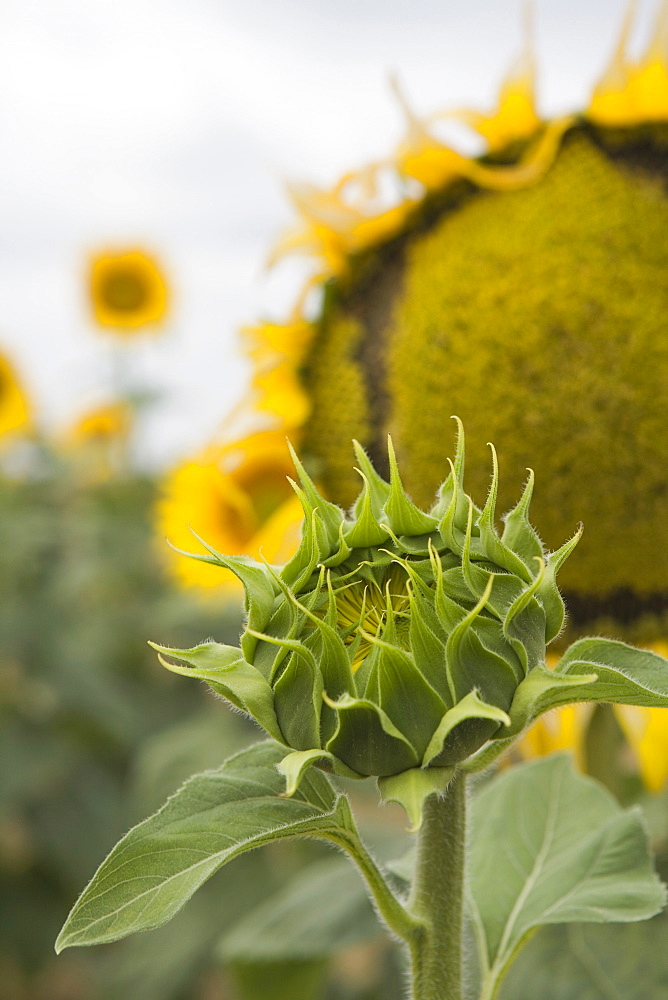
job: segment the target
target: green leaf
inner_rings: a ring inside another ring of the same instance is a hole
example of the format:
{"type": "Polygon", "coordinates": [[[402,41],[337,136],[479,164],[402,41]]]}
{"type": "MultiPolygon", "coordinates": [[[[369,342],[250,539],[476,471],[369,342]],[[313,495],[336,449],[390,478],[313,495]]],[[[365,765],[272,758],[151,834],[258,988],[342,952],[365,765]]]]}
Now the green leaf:
{"type": "Polygon", "coordinates": [[[500,994],[501,1000],[587,1000],[664,1000],[668,993],[668,964],[665,951],[668,938],[668,919],[662,915],[646,923],[601,927],[578,924],[543,928],[529,944],[513,965],[500,994]]]}
{"type": "Polygon", "coordinates": [[[275,767],[284,754],[283,749],[269,741],[244,750],[213,771],[206,772],[190,779],[158,812],[131,830],[109,854],[75,905],[56,943],[57,952],[74,945],[88,945],[116,940],[134,932],[159,926],[171,918],[211,875],[229,861],[248,850],[285,838],[303,835],[327,839],[329,834],[349,833],[349,808],[345,799],[337,796],[325,775],[312,769],[293,798],[280,797],[285,784],[275,767]]]}
{"type": "Polygon", "coordinates": [[[285,742],[279,726],[274,708],[274,693],[268,682],[256,668],[245,661],[238,648],[212,642],[204,643],[190,649],[179,649],[161,646],[152,642],[148,643],[159,653],[183,660],[191,666],[185,667],[170,663],[160,656],[160,662],[171,672],[207,681],[213,689],[236,707],[250,714],[269,734],[280,742],[285,742]]]}
{"type": "Polygon", "coordinates": [[[609,793],[592,779],[576,774],[567,756],[554,756],[515,768],[489,784],[475,799],[472,818],[471,871],[471,907],[483,976],[483,997],[492,998],[513,956],[535,929],[543,924],[579,921],[603,923],[643,920],[657,913],[665,903],[665,890],[653,871],[640,810],[623,811],[609,793]]]}
{"type": "Polygon", "coordinates": [[[280,959],[301,960],[325,957],[339,950],[380,935],[382,930],[358,873],[344,858],[333,856],[308,865],[294,875],[287,884],[264,900],[225,935],[220,942],[219,955],[225,961],[264,962],[280,959]]]}
{"type": "Polygon", "coordinates": [[[656,653],[632,647],[620,641],[600,638],[584,638],[571,645],[555,668],[556,673],[564,675],[596,672],[599,680],[588,688],[586,700],[614,702],[650,707],[668,707],[668,660],[656,653]]]}
{"type": "Polygon", "coordinates": [[[511,726],[500,738],[512,736],[518,733],[530,722],[546,711],[570,703],[586,700],[594,700],[593,689],[598,677],[597,673],[583,674],[562,674],[541,665],[532,670],[518,686],[509,711],[511,726]]]}

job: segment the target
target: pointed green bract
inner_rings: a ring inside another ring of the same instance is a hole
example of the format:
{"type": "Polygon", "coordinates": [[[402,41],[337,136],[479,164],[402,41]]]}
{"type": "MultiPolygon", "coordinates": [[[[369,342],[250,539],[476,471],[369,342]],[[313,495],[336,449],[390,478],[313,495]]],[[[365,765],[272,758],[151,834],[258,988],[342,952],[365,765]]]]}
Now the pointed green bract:
{"type": "Polygon", "coordinates": [[[497,511],[499,464],[493,445],[490,488],[482,508],[465,491],[465,439],[459,420],[456,453],[431,511],[421,511],[406,494],[392,442],[388,439],[389,483],[378,474],[361,445],[354,445],[361,481],[360,495],[348,515],[320,495],[316,485],[293,453],[298,482],[292,483],[305,513],[299,550],[283,568],[220,554],[203,542],[209,554],[202,557],[234,571],[245,585],[248,618],[240,650],[209,646],[179,653],[196,669],[170,668],[208,680],[213,688],[255,718],[274,737],[295,751],[283,765],[292,790],[311,766],[338,773],[391,778],[390,787],[403,787],[398,776],[410,771],[411,810],[432,778],[422,772],[452,767],[475,771],[496,757],[537,715],[572,701],[618,701],[640,705],[668,705],[668,665],[661,657],[606,640],[581,640],[568,651],[554,671],[546,668],[546,646],[563,628],[565,609],[555,578],[575,547],[582,530],[551,554],[531,524],[529,511],[534,479],[531,471],[516,506],[502,518],[497,511]],[[215,668],[202,657],[215,654],[215,668]]]}
{"type": "Polygon", "coordinates": [[[208,681],[214,691],[251,716],[274,738],[282,742],[283,738],[276,716],[274,704],[274,694],[271,687],[259,671],[245,661],[237,648],[210,642],[185,650],[160,646],[151,642],[151,646],[161,655],[161,663],[172,672],[208,681]],[[183,660],[191,666],[185,667],[170,663],[164,659],[164,655],[183,660]]]}
{"type": "Polygon", "coordinates": [[[417,832],[421,827],[424,802],[430,795],[444,793],[455,772],[455,767],[445,768],[435,767],[427,769],[419,768],[405,771],[397,775],[378,778],[378,788],[383,802],[394,801],[403,806],[411,823],[410,832],[417,832]]]}
{"type": "MultiPolygon", "coordinates": [[[[473,728],[469,726],[468,731],[460,734],[460,741],[469,741],[472,733],[474,743],[477,732],[494,733],[501,726],[510,725],[510,719],[506,712],[494,705],[488,704],[481,699],[476,690],[467,694],[451,709],[444,714],[425,751],[422,766],[427,767],[444,755],[455,757],[459,756],[456,741],[451,741],[454,745],[449,755],[445,743],[451,735],[457,732],[458,727],[463,726],[472,721],[485,723],[484,727],[473,728]]],[[[479,745],[469,747],[466,756],[478,749],[479,745]]],[[[479,742],[484,742],[489,735],[479,742]]]]}

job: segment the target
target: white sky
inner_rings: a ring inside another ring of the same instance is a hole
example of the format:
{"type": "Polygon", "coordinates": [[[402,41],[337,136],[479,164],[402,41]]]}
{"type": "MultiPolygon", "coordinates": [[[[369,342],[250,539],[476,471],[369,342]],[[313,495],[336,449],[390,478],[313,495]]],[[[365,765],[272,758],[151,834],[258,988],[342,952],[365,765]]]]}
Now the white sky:
{"type": "MultiPolygon", "coordinates": [[[[162,258],[174,291],[174,308],[167,336],[143,338],[130,349],[133,379],[166,393],[147,429],[146,447],[155,461],[171,460],[204,443],[244,390],[248,372],[236,339],[236,329],[263,316],[283,319],[301,274],[297,265],[284,265],[268,276],[263,265],[271,243],[293,218],[282,188],[285,178],[331,184],[341,172],[388,153],[402,134],[402,121],[386,81],[395,70],[418,113],[461,104],[485,108],[493,104],[498,84],[521,44],[520,0],[120,0],[3,0],[0,17],[0,347],[12,356],[45,424],[62,425],[109,394],[113,358],[109,340],[90,322],[83,279],[87,251],[109,246],[145,246],[162,258]]],[[[548,115],[582,107],[617,38],[625,0],[535,0],[535,16],[542,110],[548,115]]],[[[656,4],[641,5],[638,31],[646,35],[656,4]]]]}

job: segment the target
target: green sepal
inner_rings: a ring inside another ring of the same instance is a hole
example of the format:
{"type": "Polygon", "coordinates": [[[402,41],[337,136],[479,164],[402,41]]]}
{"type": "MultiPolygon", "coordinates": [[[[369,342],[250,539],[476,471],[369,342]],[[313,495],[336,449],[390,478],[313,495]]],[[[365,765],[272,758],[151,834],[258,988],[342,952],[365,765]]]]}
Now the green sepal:
{"type": "Polygon", "coordinates": [[[290,602],[278,601],[273,614],[263,631],[251,631],[249,638],[255,643],[253,659],[253,664],[271,684],[287,654],[287,650],[269,641],[270,638],[289,638],[296,634],[300,625],[300,617],[298,611],[290,602]],[[259,635],[263,635],[263,639],[258,639],[259,635]]]}
{"type": "MultiPolygon", "coordinates": [[[[430,512],[436,518],[441,521],[450,508],[455,494],[463,494],[463,480],[465,465],[465,436],[462,421],[454,415],[452,419],[457,423],[457,431],[456,448],[454,461],[449,461],[450,473],[438,489],[438,500],[430,512]]],[[[453,516],[457,506],[456,501],[453,510],[453,516]]],[[[465,519],[466,515],[465,509],[462,513],[465,519]]],[[[458,519],[455,514],[454,520],[458,519]]]]}
{"type": "Polygon", "coordinates": [[[342,563],[350,556],[352,549],[346,540],[344,535],[346,522],[342,521],[339,526],[338,549],[331,555],[322,561],[322,565],[327,568],[339,566],[342,563]]]}
{"type": "MultiPolygon", "coordinates": [[[[370,500],[374,517],[378,520],[391,491],[390,485],[378,474],[364,449],[358,441],[352,440],[355,454],[360,466],[360,470],[369,486],[370,500]]],[[[354,507],[354,512],[356,517],[360,516],[364,499],[364,492],[362,492],[356,501],[354,507]]]]}
{"type": "Polygon", "coordinates": [[[463,490],[460,476],[455,470],[455,466],[450,462],[451,472],[441,489],[444,491],[442,504],[445,508],[438,525],[438,529],[444,544],[451,551],[458,555],[462,554],[466,531],[466,526],[470,500],[463,490]],[[445,500],[449,495],[449,499],[446,507],[445,500]]]}
{"type": "Polygon", "coordinates": [[[495,517],[499,475],[497,454],[494,446],[490,444],[493,466],[493,475],[486,503],[478,519],[478,524],[480,531],[480,543],[484,555],[497,565],[528,583],[532,581],[532,574],[523,560],[505,544],[497,534],[494,521],[495,517]]]}
{"type": "Polygon", "coordinates": [[[485,646],[474,628],[475,622],[487,603],[494,579],[489,580],[486,590],[478,603],[456,627],[448,638],[446,646],[446,665],[453,701],[456,705],[467,693],[475,688],[480,689],[485,700],[506,710],[510,705],[517,683],[516,671],[507,659],[485,646]]]}
{"type": "Polygon", "coordinates": [[[256,633],[257,638],[279,646],[292,654],[280,676],[273,683],[275,714],[286,744],[298,750],[310,749],[319,742],[323,684],[321,675],[314,657],[310,650],[296,639],[284,639],[256,633]]]}
{"type": "Polygon", "coordinates": [[[480,599],[492,582],[494,587],[489,592],[487,599],[488,606],[498,618],[503,619],[512,605],[522,593],[524,588],[522,579],[506,572],[496,573],[494,566],[483,565],[471,559],[472,534],[473,526],[473,506],[470,502],[466,531],[461,555],[462,561],[461,570],[465,583],[476,600],[480,599]]]}
{"type": "Polygon", "coordinates": [[[326,527],[317,510],[310,508],[306,496],[299,486],[290,480],[304,510],[304,519],[302,529],[302,537],[297,551],[290,561],[283,567],[277,580],[297,592],[303,589],[308,583],[317,566],[331,554],[326,527]]]}
{"type": "Polygon", "coordinates": [[[556,575],[579,541],[582,534],[582,525],[574,535],[556,551],[548,556],[543,579],[537,592],[537,596],[545,611],[546,619],[546,643],[548,644],[556,638],[562,630],[565,618],[565,608],[563,600],[556,584],[556,575]]]}
{"type": "MultiPolygon", "coordinates": [[[[429,552],[435,588],[434,602],[436,615],[440,625],[446,635],[450,635],[454,630],[467,616],[467,610],[463,607],[447,593],[444,584],[445,574],[437,552],[432,548],[429,552]]],[[[470,593],[465,590],[466,598],[470,600],[470,593]]]]}
{"type": "Polygon", "coordinates": [[[355,685],[351,665],[346,647],[338,632],[324,620],[306,609],[305,605],[296,604],[305,612],[307,617],[315,627],[314,634],[319,638],[321,645],[321,655],[316,657],[323,680],[324,688],[330,697],[336,698],[345,693],[349,693],[355,690],[355,685]]]}
{"type": "Polygon", "coordinates": [[[419,671],[444,702],[446,709],[454,704],[448,682],[446,666],[445,642],[439,638],[436,631],[439,627],[433,610],[420,594],[413,589],[410,598],[410,612],[409,639],[412,655],[419,671]]]}
{"type": "Polygon", "coordinates": [[[455,773],[455,767],[435,768],[428,769],[416,768],[394,775],[378,778],[377,783],[381,798],[384,803],[391,801],[396,802],[402,806],[406,812],[410,822],[409,832],[416,833],[422,826],[424,801],[432,794],[443,794],[455,773]]]}
{"type": "Polygon", "coordinates": [[[418,765],[420,759],[409,741],[392,722],[384,711],[376,703],[344,694],[335,702],[325,693],[322,698],[337,714],[337,729],[327,743],[327,749],[346,765],[361,774],[383,776],[410,769],[418,765]]]}
{"type": "Polygon", "coordinates": [[[383,512],[383,518],[396,535],[408,535],[413,536],[431,533],[439,527],[437,519],[419,509],[409,500],[402,483],[391,438],[388,435],[388,451],[390,467],[390,494],[384,505],[383,512]]]}
{"type": "MultiPolygon", "coordinates": [[[[193,535],[210,554],[211,558],[206,560],[229,570],[241,581],[245,592],[245,606],[249,628],[260,631],[264,630],[272,614],[275,599],[279,591],[266,571],[264,566],[251,558],[243,555],[230,555],[218,552],[194,531],[190,529],[193,535]]],[[[242,634],[241,649],[248,662],[252,662],[256,641],[250,636],[248,640],[242,634]]]]}
{"type": "Polygon", "coordinates": [[[657,653],[632,647],[618,640],[595,638],[583,638],[572,644],[554,669],[556,674],[571,675],[589,668],[598,675],[598,679],[588,690],[586,700],[612,702],[649,707],[668,707],[668,660],[657,653]]]}
{"type": "Polygon", "coordinates": [[[206,680],[214,690],[238,708],[252,716],[269,734],[281,743],[285,742],[278,723],[274,707],[274,693],[270,685],[258,670],[243,659],[238,648],[212,642],[201,644],[190,649],[176,649],[149,642],[150,646],[158,652],[160,661],[165,668],[174,673],[206,680]],[[187,668],[164,660],[165,655],[179,659],[191,665],[187,668]]]}
{"type": "Polygon", "coordinates": [[[523,667],[525,675],[544,660],[546,643],[545,637],[546,629],[546,617],[544,609],[535,598],[543,581],[545,570],[545,564],[541,559],[539,573],[533,581],[515,600],[509,608],[503,621],[503,634],[516,653],[523,667]]]}
{"type": "Polygon", "coordinates": [[[332,754],[325,750],[318,748],[298,750],[286,755],[276,766],[277,771],[286,778],[286,789],[282,796],[287,797],[292,797],[298,789],[304,774],[319,761],[326,760],[331,766],[331,770],[339,776],[359,780],[365,777],[347,767],[332,754]]]}
{"type": "Polygon", "coordinates": [[[471,691],[454,706],[445,713],[430,741],[424,754],[421,766],[425,768],[444,752],[446,739],[456,727],[469,720],[484,720],[495,724],[491,732],[497,731],[499,725],[510,726],[510,719],[508,714],[498,707],[490,704],[481,699],[477,691],[471,691]]]}
{"type": "Polygon", "coordinates": [[[274,686],[275,712],[286,743],[296,749],[306,749],[312,747],[320,739],[320,711],[322,707],[322,679],[318,671],[310,670],[303,664],[307,661],[300,662],[297,654],[293,654],[285,669],[274,686]]]}
{"type": "Polygon", "coordinates": [[[429,735],[438,724],[448,706],[429,684],[418,669],[411,655],[390,643],[374,637],[370,639],[379,651],[378,676],[378,694],[380,707],[408,740],[420,758],[429,740],[429,735]]]}
{"type": "Polygon", "coordinates": [[[599,677],[596,673],[584,674],[560,674],[540,664],[533,669],[517,687],[509,712],[511,723],[510,728],[499,737],[503,739],[515,735],[520,732],[534,719],[545,712],[563,705],[584,700],[596,700],[593,686],[599,677]]]}
{"type": "Polygon", "coordinates": [[[388,531],[379,524],[374,512],[371,487],[369,480],[365,473],[361,472],[364,483],[363,491],[356,506],[356,520],[345,532],[346,543],[352,548],[363,548],[376,546],[385,543],[389,537],[388,531]]]}
{"type": "Polygon", "coordinates": [[[528,520],[528,514],[534,486],[534,470],[528,469],[529,476],[521,497],[516,506],[504,516],[504,529],[501,536],[501,541],[521,558],[530,570],[535,564],[535,559],[544,557],[543,547],[540,538],[528,520]]]}
{"type": "Polygon", "coordinates": [[[318,511],[320,518],[325,527],[330,550],[335,548],[339,535],[340,526],[344,518],[344,513],[339,507],[323,498],[310,478],[290,442],[288,442],[288,447],[299,478],[300,483],[310,512],[314,510],[318,511]]]}

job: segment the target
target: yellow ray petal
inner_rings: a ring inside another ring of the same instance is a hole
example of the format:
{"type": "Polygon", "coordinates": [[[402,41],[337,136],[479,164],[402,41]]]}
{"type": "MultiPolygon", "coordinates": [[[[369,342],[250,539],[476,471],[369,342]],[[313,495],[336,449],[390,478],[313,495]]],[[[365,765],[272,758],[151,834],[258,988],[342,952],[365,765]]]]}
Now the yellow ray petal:
{"type": "Polygon", "coordinates": [[[565,706],[547,713],[539,718],[528,730],[517,744],[517,750],[523,758],[529,759],[557,752],[570,750],[574,752],[578,762],[582,767],[584,751],[584,738],[592,709],[592,705],[582,704],[565,706]]]}
{"type": "MultiPolygon", "coordinates": [[[[260,432],[224,446],[214,446],[193,460],[185,462],[168,474],[163,485],[163,496],[156,510],[157,533],[185,551],[200,551],[190,528],[217,549],[225,553],[257,556],[261,547],[269,561],[285,562],[297,547],[301,510],[286,476],[294,473],[284,434],[277,432],[260,432]]],[[[184,585],[206,588],[220,588],[238,596],[240,590],[235,578],[225,570],[174,554],[171,563],[177,576],[184,585]]]]}
{"type": "MultiPolygon", "coordinates": [[[[660,792],[668,779],[668,710],[659,708],[648,708],[625,705],[616,705],[615,712],[626,737],[635,755],[645,786],[652,792],[660,792]]],[[[668,658],[668,643],[654,643],[651,648],[668,658]]]]}
{"type": "Polygon", "coordinates": [[[252,389],[255,395],[255,408],[257,412],[268,415],[275,427],[280,426],[285,433],[301,426],[309,415],[311,407],[309,398],[293,365],[289,362],[285,362],[265,372],[261,371],[255,374],[252,380],[252,389]]]}
{"type": "Polygon", "coordinates": [[[494,112],[488,115],[469,109],[461,109],[432,116],[432,121],[442,118],[455,118],[468,124],[486,140],[490,152],[501,150],[518,141],[531,137],[540,127],[541,121],[537,113],[535,96],[536,74],[531,9],[528,3],[525,8],[525,42],[521,52],[514,62],[500,89],[497,106],[494,112]]]}
{"type": "Polygon", "coordinates": [[[0,354],[0,437],[19,430],[27,430],[31,423],[31,410],[26,396],[19,384],[16,374],[7,358],[0,354]]]}
{"type": "Polygon", "coordinates": [[[594,89],[587,114],[590,119],[598,124],[614,127],[627,127],[647,122],[668,120],[668,3],[664,1],[660,6],[655,30],[645,54],[635,62],[627,57],[628,40],[635,11],[635,3],[629,6],[616,49],[602,78],[594,89]]]}
{"type": "Polygon", "coordinates": [[[315,332],[313,325],[300,318],[284,323],[264,323],[256,326],[244,328],[241,332],[246,348],[246,352],[258,368],[272,366],[286,360],[296,364],[300,363],[313,339],[315,332]]]}

